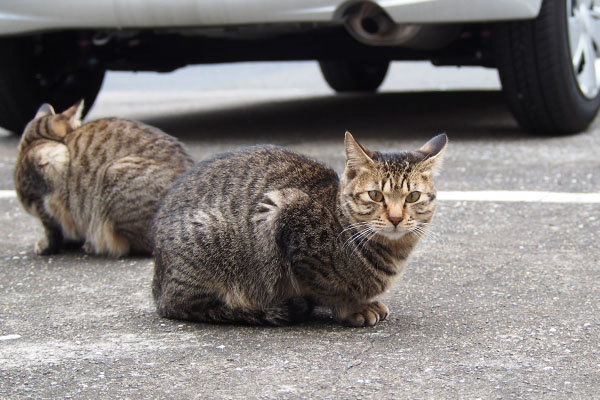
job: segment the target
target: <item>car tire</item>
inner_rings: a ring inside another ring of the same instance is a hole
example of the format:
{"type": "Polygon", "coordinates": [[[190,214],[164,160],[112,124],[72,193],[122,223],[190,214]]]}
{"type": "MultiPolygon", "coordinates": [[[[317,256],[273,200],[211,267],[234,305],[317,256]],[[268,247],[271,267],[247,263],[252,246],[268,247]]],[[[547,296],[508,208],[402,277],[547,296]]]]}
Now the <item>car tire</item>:
{"type": "Polygon", "coordinates": [[[595,71],[596,53],[600,46],[586,30],[586,23],[600,24],[600,20],[594,17],[586,9],[580,9],[582,1],[574,0],[543,0],[539,16],[535,20],[503,23],[496,26],[493,32],[494,49],[501,82],[510,110],[522,128],[531,132],[550,135],[575,133],[584,130],[593,121],[600,106],[600,93],[598,89],[600,78],[595,71]],[[577,53],[574,43],[579,41],[587,46],[584,52],[577,53]]]}
{"type": "Polygon", "coordinates": [[[389,61],[359,61],[337,60],[322,60],[318,63],[325,79],[331,88],[338,92],[373,92],[381,85],[386,75],[389,65],[389,61]]]}
{"type": "Polygon", "coordinates": [[[39,106],[44,103],[49,103],[59,112],[71,106],[83,98],[86,102],[86,111],[91,107],[101,87],[105,72],[104,69],[83,64],[77,48],[71,48],[60,41],[47,41],[32,37],[11,37],[0,39],[0,57],[3,61],[0,65],[0,126],[10,131],[20,134],[26,125],[34,116],[39,106]],[[56,49],[61,48],[62,53],[56,49]]]}

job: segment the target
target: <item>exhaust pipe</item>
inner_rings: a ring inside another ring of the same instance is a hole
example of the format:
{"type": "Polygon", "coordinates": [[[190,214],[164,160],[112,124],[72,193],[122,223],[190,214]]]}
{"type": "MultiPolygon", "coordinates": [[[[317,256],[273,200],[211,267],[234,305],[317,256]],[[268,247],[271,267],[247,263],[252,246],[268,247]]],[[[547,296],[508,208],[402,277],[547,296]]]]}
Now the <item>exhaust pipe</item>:
{"type": "Polygon", "coordinates": [[[402,46],[417,49],[431,50],[440,48],[451,42],[460,32],[460,26],[444,25],[438,26],[434,25],[396,24],[383,8],[372,2],[352,3],[342,14],[342,18],[349,33],[356,39],[364,44],[378,46],[402,46]]]}

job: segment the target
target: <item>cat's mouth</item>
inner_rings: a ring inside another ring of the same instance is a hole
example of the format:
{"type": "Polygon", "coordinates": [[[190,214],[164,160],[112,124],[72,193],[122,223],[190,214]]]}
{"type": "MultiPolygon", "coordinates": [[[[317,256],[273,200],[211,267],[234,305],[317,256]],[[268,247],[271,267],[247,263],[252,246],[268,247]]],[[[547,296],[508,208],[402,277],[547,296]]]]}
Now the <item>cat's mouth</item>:
{"type": "Polygon", "coordinates": [[[412,230],[401,227],[395,226],[389,228],[383,229],[378,232],[380,235],[385,237],[390,240],[398,240],[400,239],[410,232],[412,230]]]}

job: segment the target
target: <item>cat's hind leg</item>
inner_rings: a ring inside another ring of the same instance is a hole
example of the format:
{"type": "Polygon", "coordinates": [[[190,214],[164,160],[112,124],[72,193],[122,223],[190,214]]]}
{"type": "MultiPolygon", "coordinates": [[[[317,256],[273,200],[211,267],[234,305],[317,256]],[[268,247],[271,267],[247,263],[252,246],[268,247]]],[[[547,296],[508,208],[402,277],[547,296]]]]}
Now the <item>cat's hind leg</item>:
{"type": "Polygon", "coordinates": [[[306,320],[312,311],[313,307],[312,303],[306,299],[301,297],[291,298],[276,304],[272,304],[261,308],[245,307],[235,307],[213,294],[205,294],[187,298],[177,297],[177,303],[170,303],[163,301],[160,297],[157,301],[157,310],[159,315],[164,318],[187,320],[199,322],[277,326],[283,326],[298,323],[306,320]]]}
{"type": "Polygon", "coordinates": [[[313,309],[313,302],[301,297],[294,297],[283,300],[273,300],[264,305],[250,300],[239,290],[232,287],[226,288],[214,281],[192,279],[184,274],[180,274],[180,270],[192,270],[192,268],[170,268],[174,264],[183,261],[178,257],[174,260],[172,254],[167,255],[168,260],[164,260],[160,247],[155,252],[155,268],[152,286],[152,292],[159,316],[166,318],[202,322],[229,323],[276,326],[293,324],[306,319],[313,309]]]}
{"type": "Polygon", "coordinates": [[[116,232],[114,225],[110,220],[103,219],[101,220],[92,221],[83,247],[85,252],[89,254],[107,254],[116,257],[120,257],[128,255],[130,251],[130,244],[128,240],[116,232]]]}
{"type": "Polygon", "coordinates": [[[39,240],[35,245],[34,250],[37,255],[49,255],[59,253],[62,247],[63,239],[62,231],[60,227],[53,218],[44,213],[40,214],[40,219],[44,228],[45,237],[39,240]]]}
{"type": "Polygon", "coordinates": [[[141,157],[129,156],[107,163],[103,169],[96,188],[95,199],[100,206],[94,211],[86,237],[84,248],[87,253],[106,254],[118,257],[127,255],[131,252],[142,253],[147,253],[151,252],[149,234],[151,221],[162,198],[164,190],[162,186],[162,173],[159,166],[155,161],[141,157]]]}
{"type": "Polygon", "coordinates": [[[59,196],[52,193],[51,195],[45,196],[42,202],[36,202],[32,207],[32,211],[39,217],[45,232],[45,237],[35,244],[35,253],[39,255],[47,255],[59,253],[65,243],[65,239],[76,242],[80,240],[76,227],[71,214],[59,196]]]}

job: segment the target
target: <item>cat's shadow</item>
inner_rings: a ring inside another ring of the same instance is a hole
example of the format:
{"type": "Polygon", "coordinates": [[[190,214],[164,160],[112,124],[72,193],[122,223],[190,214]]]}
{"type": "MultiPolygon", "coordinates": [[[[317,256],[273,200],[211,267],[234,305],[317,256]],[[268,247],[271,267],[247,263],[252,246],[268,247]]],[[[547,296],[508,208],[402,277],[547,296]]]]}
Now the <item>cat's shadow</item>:
{"type": "Polygon", "coordinates": [[[221,334],[225,335],[233,333],[242,334],[280,334],[306,332],[316,332],[320,334],[339,334],[352,333],[352,335],[369,334],[385,334],[400,333],[407,334],[411,332],[425,329],[422,318],[408,314],[395,315],[383,321],[372,327],[351,327],[342,325],[327,311],[323,309],[315,309],[306,320],[294,324],[279,326],[260,326],[244,324],[226,323],[209,323],[189,321],[184,321],[165,319],[153,314],[151,318],[154,324],[161,327],[168,326],[175,332],[185,325],[188,331],[201,333],[205,333],[207,329],[218,335],[221,334]]]}
{"type": "Polygon", "coordinates": [[[146,118],[145,122],[159,127],[172,135],[189,140],[231,140],[251,138],[265,140],[318,140],[338,137],[346,129],[362,136],[386,139],[396,139],[404,136],[411,139],[428,138],[434,133],[447,132],[452,135],[453,140],[485,140],[499,141],[519,139],[527,140],[535,137],[520,129],[508,110],[503,95],[500,91],[437,91],[433,92],[416,92],[333,95],[263,102],[205,110],[194,110],[179,114],[146,118]]]}
{"type": "Polygon", "coordinates": [[[85,257],[91,259],[105,260],[112,261],[124,259],[133,260],[137,260],[152,259],[151,253],[133,252],[121,257],[114,257],[104,254],[91,254],[86,252],[83,247],[84,242],[66,241],[61,245],[60,251],[58,253],[47,255],[49,257],[58,257],[62,256],[71,257],[85,257]]]}

